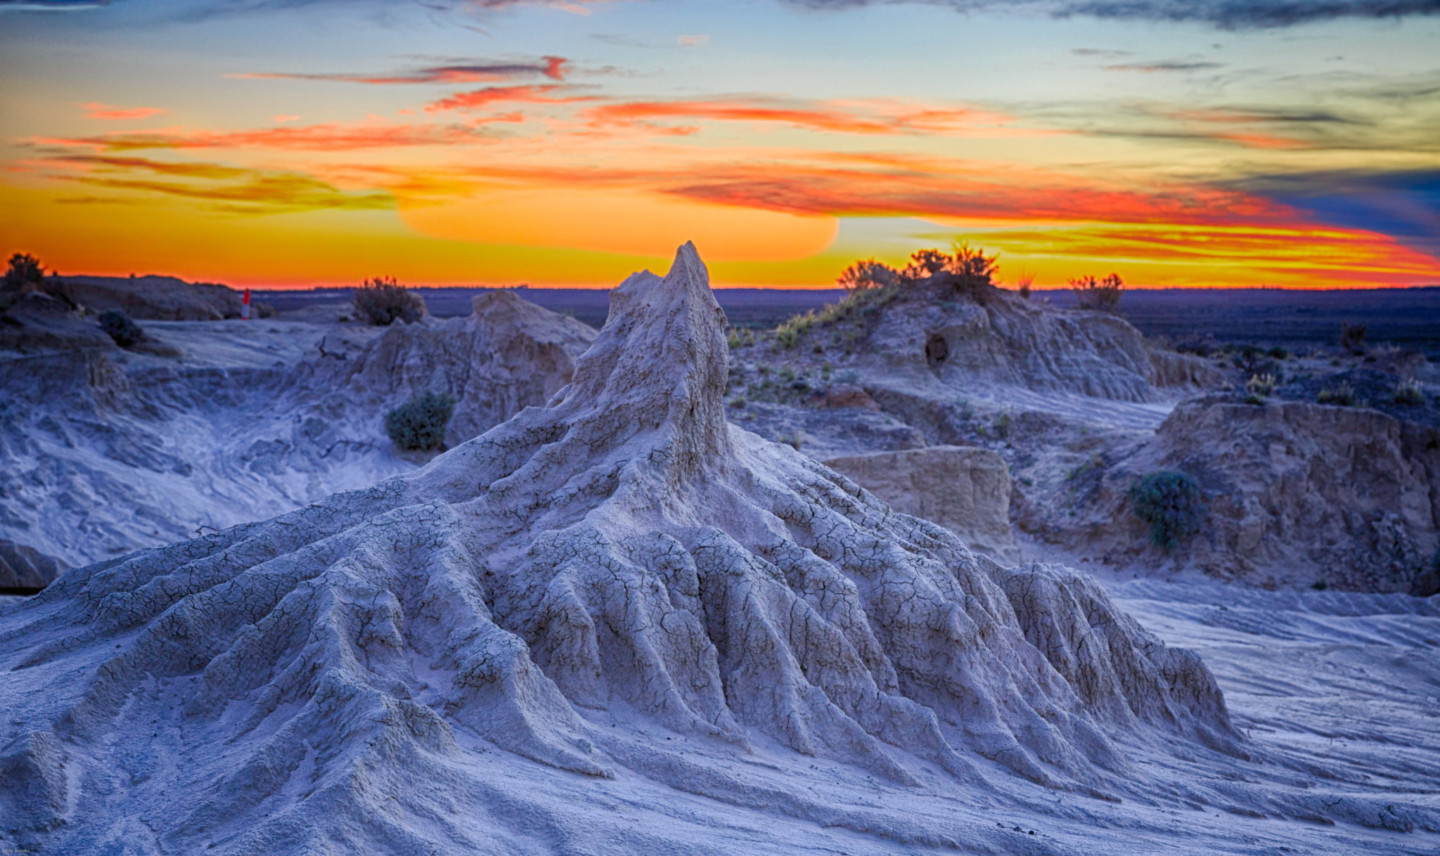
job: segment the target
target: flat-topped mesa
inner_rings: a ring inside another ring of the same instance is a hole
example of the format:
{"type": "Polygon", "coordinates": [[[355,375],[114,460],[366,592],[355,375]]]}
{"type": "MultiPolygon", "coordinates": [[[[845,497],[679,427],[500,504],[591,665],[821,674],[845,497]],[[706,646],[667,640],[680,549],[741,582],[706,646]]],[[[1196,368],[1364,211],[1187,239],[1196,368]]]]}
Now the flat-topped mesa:
{"type": "Polygon", "coordinates": [[[692,242],[679,247],[669,272],[663,279],[647,271],[633,274],[611,293],[608,318],[596,342],[578,361],[570,388],[558,394],[563,403],[595,410],[583,420],[616,429],[609,441],[616,444],[645,431],[660,431],[664,436],[657,448],[669,456],[664,464],[672,480],[692,476],[707,464],[721,462],[731,451],[723,399],[728,370],[725,317],[710,288],[708,272],[692,242]]]}

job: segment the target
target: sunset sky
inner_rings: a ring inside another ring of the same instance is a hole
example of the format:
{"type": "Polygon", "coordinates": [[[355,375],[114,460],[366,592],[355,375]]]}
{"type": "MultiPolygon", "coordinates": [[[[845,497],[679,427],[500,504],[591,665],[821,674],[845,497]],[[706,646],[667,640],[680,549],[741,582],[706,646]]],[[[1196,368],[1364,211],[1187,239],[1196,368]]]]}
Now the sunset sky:
{"type": "Polygon", "coordinates": [[[914,249],[963,239],[1001,255],[1001,280],[1032,273],[1038,288],[1063,286],[1068,277],[1118,271],[1131,286],[1347,287],[1440,284],[1440,0],[928,0],[570,0],[79,0],[0,0],[0,252],[30,251],[61,273],[160,273],[258,288],[345,285],[383,273],[415,285],[613,285],[634,269],[663,267],[679,243],[694,239],[719,286],[829,287],[850,260],[872,256],[898,264],[914,249]]]}

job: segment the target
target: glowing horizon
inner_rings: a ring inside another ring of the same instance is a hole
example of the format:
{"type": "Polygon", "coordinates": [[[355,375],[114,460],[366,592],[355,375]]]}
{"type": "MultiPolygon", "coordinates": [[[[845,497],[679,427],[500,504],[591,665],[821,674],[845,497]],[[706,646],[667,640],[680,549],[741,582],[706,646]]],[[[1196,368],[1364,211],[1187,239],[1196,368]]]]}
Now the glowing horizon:
{"type": "Polygon", "coordinates": [[[1257,2],[1242,16],[1231,3],[1146,0],[1109,13],[1055,2],[750,0],[734,5],[636,0],[437,0],[428,4],[297,0],[256,6],[216,0],[116,0],[110,3],[0,0],[0,238],[0,253],[29,252],[63,274],[161,274],[255,288],[339,287],[384,274],[415,286],[611,287],[635,269],[663,267],[679,243],[694,239],[721,287],[830,288],[846,264],[870,256],[901,267],[911,250],[962,240],[1000,255],[1002,282],[1031,274],[1038,290],[1063,288],[1071,276],[1119,272],[1131,288],[1217,287],[1360,288],[1440,285],[1440,69],[1429,56],[1440,37],[1440,19],[1424,13],[1395,19],[1378,0],[1296,19],[1285,4],[1257,2]]]}

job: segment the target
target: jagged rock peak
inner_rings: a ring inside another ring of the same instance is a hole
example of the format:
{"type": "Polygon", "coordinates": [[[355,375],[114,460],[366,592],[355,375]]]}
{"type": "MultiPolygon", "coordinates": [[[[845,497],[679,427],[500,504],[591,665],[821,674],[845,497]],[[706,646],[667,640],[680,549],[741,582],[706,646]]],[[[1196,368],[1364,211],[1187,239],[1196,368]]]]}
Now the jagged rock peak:
{"type": "Polygon", "coordinates": [[[731,450],[723,399],[728,369],[725,315],[710,289],[708,272],[693,243],[688,242],[678,249],[669,273],[662,278],[648,271],[633,274],[612,292],[607,320],[592,348],[579,359],[570,390],[561,393],[562,399],[585,404],[599,412],[619,411],[629,426],[622,437],[645,431],[659,431],[668,450],[668,467],[672,477],[690,476],[709,463],[721,461],[731,450]]]}

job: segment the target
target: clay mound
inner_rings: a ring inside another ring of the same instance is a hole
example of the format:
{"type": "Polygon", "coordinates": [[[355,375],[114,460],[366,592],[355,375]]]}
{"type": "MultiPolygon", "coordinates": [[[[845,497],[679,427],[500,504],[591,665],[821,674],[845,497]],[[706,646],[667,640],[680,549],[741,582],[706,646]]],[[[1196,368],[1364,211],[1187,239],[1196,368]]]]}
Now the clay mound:
{"type": "Polygon", "coordinates": [[[992,451],[973,447],[941,446],[920,449],[869,453],[828,459],[825,464],[870,490],[896,510],[940,524],[955,533],[967,546],[1012,564],[1020,555],[1010,526],[1009,511],[1012,483],[1004,458],[992,451]]]}
{"type": "Polygon", "coordinates": [[[386,411],[427,390],[453,394],[458,402],[447,433],[451,445],[466,441],[529,406],[542,405],[569,380],[577,357],[595,337],[593,329],[503,293],[481,295],[470,317],[395,326],[362,345],[343,345],[344,328],[264,321],[229,325],[158,325],[159,335],[185,341],[192,358],[182,363],[119,351],[89,318],[82,326],[104,340],[100,347],[0,359],[0,534],[77,565],[280,514],[336,492],[362,487],[423,464],[425,456],[398,454],[383,428],[386,411]],[[333,358],[320,356],[316,345],[326,335],[333,358]],[[211,353],[216,363],[199,362],[211,353]]]}
{"type": "Polygon", "coordinates": [[[0,539],[0,588],[19,588],[23,589],[42,588],[50,583],[66,569],[66,564],[29,547],[6,539],[0,539]]]}
{"type": "Polygon", "coordinates": [[[194,283],[167,276],[148,275],[137,277],[70,276],[63,277],[65,293],[76,303],[97,313],[109,310],[121,310],[134,319],[185,321],[239,318],[242,309],[241,294],[227,286],[211,283],[194,283]]]}
{"type": "Polygon", "coordinates": [[[1399,420],[1376,410],[1288,401],[1253,406],[1220,399],[1201,399],[1180,404],[1151,440],[1097,479],[1087,519],[1059,521],[1070,532],[1050,534],[1115,562],[1140,564],[1156,572],[1191,566],[1214,576],[1267,586],[1330,587],[1354,591],[1432,595],[1440,586],[1440,430],[1399,420]],[[1145,525],[1134,516],[1127,493],[1136,478],[1155,471],[1182,471],[1192,476],[1204,492],[1206,512],[1197,532],[1168,553],[1148,544],[1145,525]]]}
{"type": "MultiPolygon", "coordinates": [[[[46,845],[75,851],[118,839],[132,816],[147,830],[122,833],[131,850],[267,853],[521,849],[509,835],[547,833],[513,819],[565,776],[534,780],[532,766],[497,766],[494,749],[590,776],[656,780],[684,792],[792,812],[805,801],[802,784],[747,790],[698,756],[741,755],[763,743],[854,766],[894,788],[945,777],[982,790],[1012,776],[1090,794],[1179,795],[1171,770],[1131,764],[1131,751],[1193,759],[1238,750],[1219,690],[1195,654],[1165,647],[1114,607],[1091,581],[1055,566],[1010,570],[974,556],[947,530],[894,511],[818,463],[726,424],[724,321],[694,247],[682,247],[667,278],[640,272],[615,289],[606,326],[548,408],[531,408],[415,472],[257,524],[66,573],[50,590],[0,615],[0,720],[6,723],[0,768],[14,784],[0,798],[0,818],[20,845],[51,829],[46,845]],[[647,742],[622,741],[603,718],[634,716],[647,742]],[[506,789],[519,776],[533,787],[506,789]]],[[[825,814],[821,822],[886,836],[905,826],[863,812],[825,814]]],[[[999,849],[994,828],[952,836],[914,833],[927,846],[979,841],[999,849]]]]}
{"type": "Polygon", "coordinates": [[[1148,402],[1164,397],[1158,387],[1212,386],[1220,378],[1204,360],[1151,348],[1141,333],[1121,317],[1102,312],[1062,310],[997,289],[988,289],[976,297],[959,296],[943,275],[905,288],[864,322],[864,338],[857,351],[884,366],[887,374],[916,375],[926,372],[953,386],[996,384],[1045,391],[1055,391],[1126,402],[1148,402]]]}
{"type": "Polygon", "coordinates": [[[580,322],[536,306],[505,290],[478,294],[472,301],[473,312],[467,317],[390,326],[382,336],[349,361],[316,364],[332,372],[350,407],[381,414],[415,394],[430,391],[450,393],[458,402],[446,436],[449,443],[457,443],[472,438],[528,406],[542,405],[571,378],[576,358],[595,340],[595,330],[580,322]]]}

